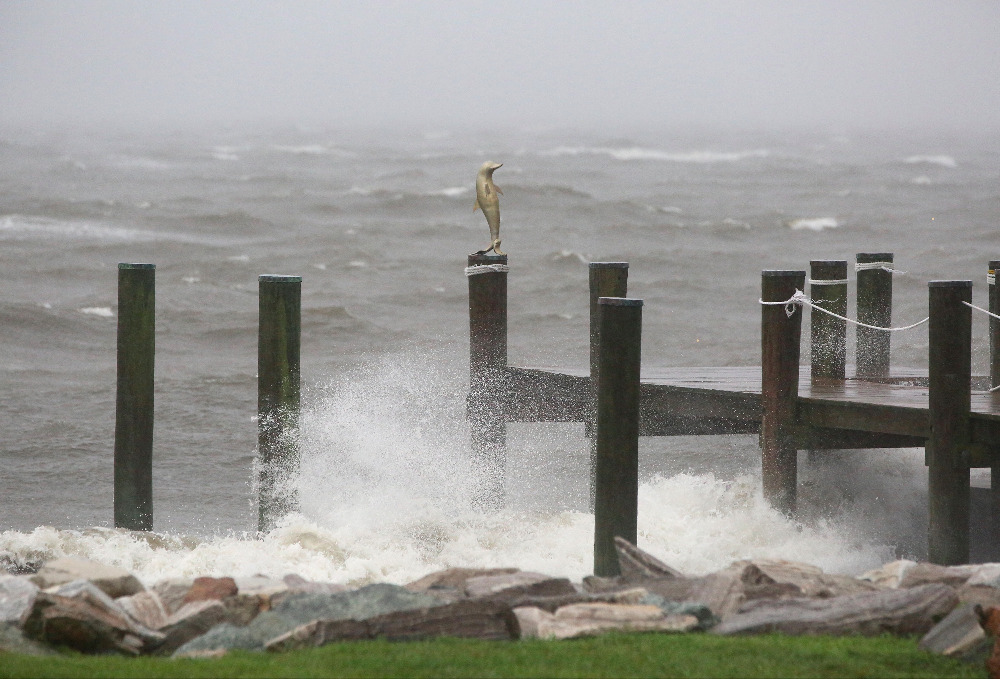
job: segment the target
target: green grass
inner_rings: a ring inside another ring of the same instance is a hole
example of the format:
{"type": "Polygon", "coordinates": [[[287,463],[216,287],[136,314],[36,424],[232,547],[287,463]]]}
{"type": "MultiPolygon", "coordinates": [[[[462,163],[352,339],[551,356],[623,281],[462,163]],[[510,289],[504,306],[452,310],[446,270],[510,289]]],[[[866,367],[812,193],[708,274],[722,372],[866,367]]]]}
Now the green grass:
{"type": "Polygon", "coordinates": [[[647,635],[617,635],[570,641],[485,642],[451,639],[401,643],[379,641],[343,643],[284,654],[259,654],[236,651],[221,659],[181,659],[66,656],[43,658],[0,654],[0,677],[468,677],[946,677],[986,677],[985,669],[918,650],[915,639],[843,637],[805,637],[771,636],[724,638],[707,635],[647,635]]]}

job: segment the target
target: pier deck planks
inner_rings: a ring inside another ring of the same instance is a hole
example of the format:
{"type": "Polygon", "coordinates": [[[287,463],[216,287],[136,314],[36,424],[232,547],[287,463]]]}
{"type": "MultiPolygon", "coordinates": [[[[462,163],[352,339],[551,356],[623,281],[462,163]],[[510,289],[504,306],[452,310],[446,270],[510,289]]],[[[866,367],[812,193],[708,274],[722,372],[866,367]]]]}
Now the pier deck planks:
{"type": "MultiPolygon", "coordinates": [[[[799,449],[922,447],[929,434],[927,370],[899,368],[888,378],[878,380],[844,379],[811,379],[807,370],[800,371],[798,402],[799,449]]],[[[640,435],[758,434],[761,417],[761,367],[692,367],[662,368],[652,367],[641,370],[640,435]]],[[[509,371],[514,399],[508,409],[508,421],[535,422],[587,422],[590,418],[590,382],[587,369],[511,367],[509,371]]],[[[970,416],[973,437],[972,466],[987,466],[1000,461],[1000,392],[986,393],[987,379],[974,377],[970,416]]]]}

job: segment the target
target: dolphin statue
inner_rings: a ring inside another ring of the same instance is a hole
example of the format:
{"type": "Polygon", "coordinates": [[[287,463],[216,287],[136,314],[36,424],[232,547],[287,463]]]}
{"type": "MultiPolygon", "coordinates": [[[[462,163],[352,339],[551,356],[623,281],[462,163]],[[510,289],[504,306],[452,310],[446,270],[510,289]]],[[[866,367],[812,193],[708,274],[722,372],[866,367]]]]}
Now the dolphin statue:
{"type": "Polygon", "coordinates": [[[500,210],[498,197],[503,192],[493,183],[493,172],[503,165],[487,160],[479,169],[476,180],[476,198],[473,210],[482,209],[489,226],[491,237],[491,246],[474,254],[484,254],[491,251],[498,255],[503,255],[499,248],[501,241],[499,236],[500,224],[500,210]]]}

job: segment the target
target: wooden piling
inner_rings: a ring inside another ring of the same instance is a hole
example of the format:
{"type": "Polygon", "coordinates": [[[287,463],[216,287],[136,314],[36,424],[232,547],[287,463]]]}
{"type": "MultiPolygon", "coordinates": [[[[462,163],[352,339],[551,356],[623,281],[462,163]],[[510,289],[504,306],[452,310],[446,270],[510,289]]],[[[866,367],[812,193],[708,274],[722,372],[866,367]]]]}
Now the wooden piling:
{"type": "MultiPolygon", "coordinates": [[[[846,358],[846,322],[814,309],[810,313],[811,347],[811,375],[812,379],[823,378],[844,379],[846,358]]],[[[847,260],[812,260],[810,264],[810,297],[818,306],[845,317],[847,313],[847,260]],[[834,283],[825,283],[821,281],[837,281],[834,283]]]]}
{"type": "Polygon", "coordinates": [[[928,558],[931,562],[946,565],[967,563],[969,558],[970,477],[969,469],[971,378],[971,309],[960,302],[971,302],[972,281],[930,281],[929,286],[929,419],[931,435],[927,442],[929,517],[928,544],[928,558]]]}
{"type": "Polygon", "coordinates": [[[301,286],[301,276],[261,275],[259,279],[258,390],[258,481],[259,485],[258,526],[261,533],[271,530],[282,516],[297,508],[297,495],[290,485],[293,475],[298,469],[299,458],[297,441],[300,400],[301,286]]]}
{"type": "Polygon", "coordinates": [[[634,544],[637,538],[638,450],[639,422],[639,375],[640,371],[642,299],[600,297],[598,301],[600,307],[600,338],[598,368],[596,449],[594,575],[611,576],[619,574],[619,566],[613,539],[618,535],[634,544]]]}
{"type": "MultiPolygon", "coordinates": [[[[991,387],[997,386],[1000,382],[1000,321],[989,316],[990,378],[991,387]]],[[[987,279],[988,285],[988,309],[991,313],[1000,315],[1000,295],[995,280],[997,270],[1000,269],[1000,260],[990,260],[987,279]]]]}
{"type": "MultiPolygon", "coordinates": [[[[796,505],[797,481],[797,452],[794,435],[797,405],[802,309],[798,306],[787,307],[792,313],[788,316],[785,305],[762,305],[761,347],[762,351],[762,420],[761,427],[762,475],[764,498],[777,509],[787,514],[794,513],[796,505]]],[[[787,300],[804,287],[805,272],[764,270],[762,274],[762,302],[775,302],[787,300]]]]}
{"type": "Polygon", "coordinates": [[[148,531],[153,529],[152,469],[152,453],[154,413],[155,297],[155,265],[146,263],[119,263],[118,270],[117,383],[114,458],[114,491],[113,514],[115,527],[148,531]]]}
{"type": "MultiPolygon", "coordinates": [[[[891,326],[892,310],[892,273],[882,268],[857,270],[857,320],[862,323],[886,328],[891,326]]],[[[878,378],[888,377],[890,373],[890,347],[891,333],[858,326],[856,332],[856,377],[878,378]]],[[[884,263],[891,268],[893,261],[894,253],[858,253],[855,258],[858,265],[877,263],[884,263]]]]}
{"type": "MultiPolygon", "coordinates": [[[[1000,382],[1000,321],[989,316],[989,348],[990,366],[989,371],[991,388],[996,387],[1000,382]]],[[[996,273],[1000,266],[1000,260],[989,260],[987,279],[988,295],[988,309],[991,313],[1000,315],[1000,297],[996,283],[996,273]]],[[[993,464],[991,468],[991,486],[993,523],[1000,531],[1000,464],[993,464]]],[[[1000,399],[1000,390],[993,392],[993,398],[1000,399]]]]}
{"type": "Polygon", "coordinates": [[[468,418],[471,430],[477,487],[472,503],[478,510],[495,511],[503,507],[505,500],[504,478],[506,459],[506,398],[509,390],[507,376],[507,256],[491,254],[468,255],[468,273],[478,267],[493,266],[497,269],[482,269],[482,273],[468,274],[470,337],[470,391],[468,401],[468,418]]]}
{"type": "Polygon", "coordinates": [[[590,447],[589,508],[593,512],[595,497],[596,469],[596,439],[594,435],[596,428],[596,404],[600,349],[600,306],[597,301],[601,297],[613,297],[624,298],[627,294],[628,262],[591,262],[589,266],[590,322],[589,326],[590,338],[590,374],[593,406],[591,417],[585,424],[585,434],[589,441],[590,447]]]}

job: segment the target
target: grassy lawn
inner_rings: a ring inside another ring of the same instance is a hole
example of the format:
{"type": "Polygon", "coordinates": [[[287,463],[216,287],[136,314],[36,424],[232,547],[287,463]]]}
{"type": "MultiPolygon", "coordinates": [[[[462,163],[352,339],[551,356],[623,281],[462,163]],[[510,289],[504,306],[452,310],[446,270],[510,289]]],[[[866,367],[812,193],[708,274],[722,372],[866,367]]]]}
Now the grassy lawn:
{"type": "Polygon", "coordinates": [[[915,639],[842,637],[790,637],[778,635],[727,639],[708,635],[648,635],[617,635],[570,641],[485,642],[451,639],[401,643],[379,641],[346,643],[284,654],[233,653],[221,659],[180,659],[67,656],[44,658],[0,655],[0,677],[467,677],[950,677],[986,677],[985,669],[918,650],[915,639]]]}

